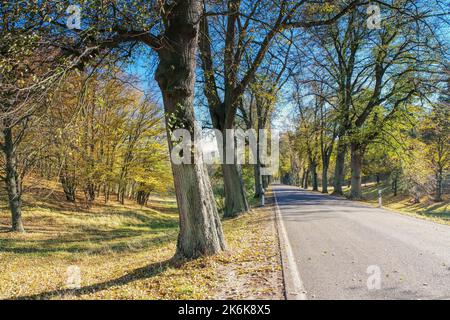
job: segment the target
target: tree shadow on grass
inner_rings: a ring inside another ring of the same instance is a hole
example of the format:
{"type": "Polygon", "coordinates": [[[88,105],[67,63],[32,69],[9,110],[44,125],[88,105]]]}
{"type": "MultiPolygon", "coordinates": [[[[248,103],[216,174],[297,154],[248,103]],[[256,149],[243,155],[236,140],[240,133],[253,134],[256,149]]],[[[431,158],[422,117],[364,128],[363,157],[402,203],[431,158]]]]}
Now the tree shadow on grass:
{"type": "Polygon", "coordinates": [[[0,253],[29,254],[38,254],[36,255],[59,253],[78,253],[95,254],[106,253],[110,251],[118,253],[133,250],[140,250],[149,249],[163,245],[176,240],[177,230],[172,230],[161,233],[154,231],[133,231],[125,230],[121,231],[115,230],[101,232],[97,231],[91,234],[87,233],[86,238],[79,238],[83,234],[72,234],[65,236],[56,238],[39,240],[26,240],[26,245],[22,244],[23,241],[15,239],[0,239],[2,245],[0,248],[0,253]],[[143,233],[148,234],[153,234],[154,236],[147,238],[141,238],[143,233]]]}
{"type": "Polygon", "coordinates": [[[50,291],[32,295],[15,297],[9,298],[12,300],[46,300],[54,298],[59,299],[63,298],[66,296],[73,296],[78,297],[82,295],[91,294],[108,289],[113,287],[126,285],[135,281],[154,277],[165,271],[170,267],[179,268],[185,263],[185,261],[174,257],[173,258],[160,262],[153,263],[144,267],[138,268],[128,273],[121,277],[92,285],[82,287],[78,289],[65,289],[50,291]]]}

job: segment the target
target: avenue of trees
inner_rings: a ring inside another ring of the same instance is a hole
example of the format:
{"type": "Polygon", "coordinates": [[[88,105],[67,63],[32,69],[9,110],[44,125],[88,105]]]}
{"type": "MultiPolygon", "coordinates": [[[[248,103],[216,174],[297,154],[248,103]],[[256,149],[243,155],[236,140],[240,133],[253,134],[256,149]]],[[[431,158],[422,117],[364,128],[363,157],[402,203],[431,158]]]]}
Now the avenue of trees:
{"type": "MultiPolygon", "coordinates": [[[[13,231],[24,231],[21,215],[23,181],[26,175],[58,181],[67,201],[83,201],[88,208],[97,199],[124,203],[127,198],[145,206],[152,193],[174,192],[177,200],[180,226],[176,255],[189,258],[216,253],[227,248],[212,182],[223,185],[223,216],[236,217],[249,209],[249,196],[260,197],[273,177],[261,176],[262,163],[258,157],[256,165],[222,164],[211,182],[209,169],[200,161],[190,164],[171,164],[167,155],[181,142],[172,135],[175,129],[187,129],[194,139],[201,104],[207,111],[207,126],[224,132],[228,129],[270,129],[279,109],[291,108],[295,126],[285,136],[280,176],[318,188],[321,173],[322,191],[327,192],[331,180],[335,193],[342,193],[349,158],[352,198],[361,198],[361,175],[367,172],[401,177],[417,195],[429,189],[429,176],[433,175],[436,200],[442,200],[444,178],[449,166],[449,119],[447,42],[443,41],[439,26],[448,25],[441,2],[407,1],[375,1],[382,9],[381,29],[368,28],[367,1],[334,1],[232,0],[217,1],[183,0],[84,1],[80,5],[80,25],[68,29],[67,1],[3,1],[0,10],[0,86],[2,175],[11,213],[13,231]],[[142,89],[127,67],[138,62],[148,68],[146,76],[156,79],[153,88],[142,89]]],[[[192,154],[202,152],[197,148],[191,148],[192,154]]]]}
{"type": "Polygon", "coordinates": [[[428,13],[404,14],[421,4],[398,1],[397,6],[403,6],[403,11],[385,11],[380,30],[367,28],[362,21],[363,16],[355,10],[331,26],[313,28],[307,35],[308,46],[301,49],[300,55],[309,57],[304,73],[294,78],[293,102],[298,111],[298,125],[290,134],[286,142],[293,151],[291,163],[286,166],[285,175],[304,187],[312,186],[313,190],[319,190],[319,183],[324,193],[328,193],[328,186],[333,185],[333,194],[343,194],[343,184],[348,181],[351,198],[362,199],[362,176],[375,176],[378,183],[381,176],[391,179],[393,193],[397,194],[400,185],[418,202],[423,195],[434,195],[435,201],[442,201],[444,181],[450,165],[449,142],[449,124],[450,108],[448,104],[449,77],[447,44],[440,31],[440,24],[447,24],[439,19],[431,21],[419,18],[428,13]]]}

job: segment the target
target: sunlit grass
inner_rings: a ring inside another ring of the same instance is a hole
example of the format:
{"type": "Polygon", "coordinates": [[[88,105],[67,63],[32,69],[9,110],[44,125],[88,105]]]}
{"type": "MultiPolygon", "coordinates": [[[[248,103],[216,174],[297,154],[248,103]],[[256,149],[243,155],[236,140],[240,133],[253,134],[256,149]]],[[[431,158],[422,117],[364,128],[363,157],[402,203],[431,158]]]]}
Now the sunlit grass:
{"type": "MultiPolygon", "coordinates": [[[[46,299],[207,299],[218,296],[225,297],[236,294],[225,289],[235,284],[229,282],[227,269],[235,269],[238,277],[256,276],[258,281],[280,271],[274,244],[276,236],[260,231],[271,213],[270,209],[253,211],[241,217],[223,221],[229,250],[220,255],[189,261],[173,261],[178,231],[178,216],[176,204],[173,198],[152,198],[146,208],[128,202],[123,206],[112,201],[108,204],[98,203],[88,210],[81,203],[74,204],[27,195],[23,215],[26,234],[16,234],[9,232],[10,218],[5,202],[1,202],[0,225],[0,299],[19,298],[46,299]],[[66,290],[67,268],[73,264],[81,269],[81,290],[66,290]]],[[[281,289],[268,286],[261,282],[255,282],[239,294],[255,296],[262,294],[269,296],[278,294],[281,289]],[[267,287],[269,292],[264,292],[263,287],[267,287]]]]}
{"type": "MultiPolygon", "coordinates": [[[[430,196],[425,196],[421,198],[419,203],[413,203],[411,200],[411,196],[400,193],[396,196],[394,196],[389,185],[383,184],[378,185],[375,183],[370,183],[363,185],[363,201],[372,205],[378,205],[378,190],[382,190],[382,204],[384,208],[390,209],[413,216],[445,224],[450,224],[450,201],[447,195],[442,202],[435,202],[430,196]]],[[[347,196],[351,190],[347,187],[344,188],[344,192],[347,196]]]]}
{"type": "MultiPolygon", "coordinates": [[[[363,199],[360,201],[372,206],[378,206],[378,190],[382,190],[382,202],[383,208],[388,209],[404,214],[444,224],[450,224],[450,199],[449,195],[444,195],[444,201],[440,202],[435,202],[431,197],[427,196],[422,197],[419,203],[414,203],[411,201],[412,197],[406,194],[403,194],[399,192],[397,196],[394,196],[390,186],[386,184],[367,183],[362,185],[363,199]]],[[[350,196],[350,187],[344,185],[343,190],[346,197],[350,196]]],[[[329,186],[327,191],[331,194],[333,191],[333,187],[329,186]]]]}

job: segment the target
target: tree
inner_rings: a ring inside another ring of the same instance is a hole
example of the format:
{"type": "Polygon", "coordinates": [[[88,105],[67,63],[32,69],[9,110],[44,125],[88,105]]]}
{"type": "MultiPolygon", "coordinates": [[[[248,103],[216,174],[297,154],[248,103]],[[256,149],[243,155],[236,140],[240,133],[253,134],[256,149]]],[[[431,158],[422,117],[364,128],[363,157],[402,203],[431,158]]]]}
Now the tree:
{"type": "MultiPolygon", "coordinates": [[[[125,8],[120,4],[110,3],[90,8],[93,12],[89,17],[92,22],[98,21],[93,14],[100,13],[102,23],[95,24],[95,36],[94,47],[98,50],[120,47],[122,44],[139,42],[155,50],[158,56],[158,65],[155,76],[163,97],[168,143],[170,153],[179,142],[174,137],[173,132],[177,129],[184,129],[189,131],[192,137],[195,137],[195,120],[193,104],[194,93],[196,57],[200,19],[202,11],[201,0],[187,0],[186,1],[137,3],[137,10],[133,17],[132,8],[125,8]],[[104,20],[109,23],[108,28],[103,27],[104,20]],[[159,36],[152,33],[159,32],[159,36]]],[[[190,164],[172,164],[175,189],[180,217],[180,229],[176,255],[188,258],[193,258],[203,255],[215,254],[225,248],[225,241],[205,165],[201,161],[190,164]]],[[[201,155],[195,147],[191,152],[201,160],[201,155]]],[[[90,37],[82,38],[84,44],[91,44],[90,37]]]]}
{"type": "MultiPolygon", "coordinates": [[[[221,20],[215,19],[215,24],[211,27],[211,20],[206,7],[201,24],[200,48],[204,81],[204,94],[207,99],[213,126],[224,133],[228,129],[233,129],[235,125],[235,118],[241,96],[252,82],[270,47],[277,36],[283,36],[284,30],[295,28],[306,28],[334,23],[342,16],[359,5],[359,1],[341,2],[331,6],[327,1],[301,1],[293,4],[286,0],[279,3],[270,3],[235,0],[228,0],[224,9],[229,13],[221,20]],[[212,46],[213,41],[220,53],[216,53],[212,46]],[[224,29],[226,37],[221,37],[224,29]]],[[[222,168],[225,188],[225,196],[226,200],[225,211],[225,216],[234,216],[248,209],[248,205],[239,169],[236,164],[223,164],[222,168]]]]}
{"type": "Polygon", "coordinates": [[[268,53],[264,62],[255,76],[246,93],[241,97],[238,108],[239,115],[243,120],[247,129],[254,129],[256,132],[256,163],[254,166],[254,174],[255,198],[261,197],[264,188],[268,188],[268,175],[262,175],[262,167],[266,164],[262,164],[260,154],[260,147],[261,139],[260,130],[267,130],[270,124],[270,120],[275,109],[276,104],[280,101],[280,94],[283,87],[289,80],[295,69],[296,62],[291,63],[291,49],[293,45],[293,32],[291,32],[289,37],[283,37],[274,43],[268,53]]]}
{"type": "Polygon", "coordinates": [[[333,194],[343,195],[342,185],[344,178],[344,169],[345,159],[348,148],[348,140],[347,133],[351,126],[351,107],[353,94],[362,88],[361,83],[364,79],[365,72],[367,68],[364,64],[364,57],[361,58],[358,54],[361,50],[368,33],[365,22],[364,8],[358,8],[332,25],[312,28],[309,32],[313,44],[308,47],[308,52],[304,53],[314,62],[309,68],[305,81],[315,83],[316,87],[321,88],[321,92],[311,92],[322,99],[331,109],[324,114],[329,118],[327,131],[331,134],[328,145],[322,145],[322,160],[324,167],[323,174],[327,172],[328,163],[334,146],[335,138],[337,143],[333,184],[334,188],[333,194]]]}
{"type": "Polygon", "coordinates": [[[422,124],[422,140],[427,144],[426,152],[434,170],[436,183],[435,190],[435,201],[442,201],[443,189],[444,172],[450,168],[450,143],[449,139],[450,135],[450,107],[448,97],[443,97],[441,101],[435,104],[431,112],[424,120],[422,124]]]}
{"type": "Polygon", "coordinates": [[[405,108],[416,97],[421,93],[426,81],[423,70],[432,70],[433,57],[432,48],[425,39],[418,38],[415,34],[418,30],[412,29],[412,25],[418,23],[418,21],[405,22],[399,12],[393,11],[383,28],[375,36],[376,46],[370,56],[372,75],[369,79],[374,85],[353,97],[353,107],[356,111],[353,116],[352,126],[350,130],[351,140],[351,166],[352,170],[351,197],[357,199],[362,198],[361,185],[361,169],[364,153],[367,147],[380,133],[380,129],[400,113],[407,112],[405,108]]]}
{"type": "Polygon", "coordinates": [[[19,168],[20,159],[17,158],[17,150],[27,130],[33,117],[45,108],[49,95],[49,89],[63,77],[65,73],[71,66],[67,61],[59,56],[58,51],[50,46],[52,40],[48,34],[38,31],[42,23],[37,17],[37,12],[33,10],[33,4],[3,3],[0,14],[0,73],[1,77],[0,88],[0,122],[1,130],[3,135],[0,144],[4,157],[4,167],[5,177],[3,177],[8,193],[8,201],[12,217],[12,231],[24,232],[24,227],[22,221],[22,179],[28,166],[19,168]]]}
{"type": "MultiPolygon", "coordinates": [[[[193,104],[195,76],[195,58],[197,49],[199,25],[202,10],[201,1],[197,0],[173,1],[143,1],[117,3],[92,0],[84,4],[81,25],[81,29],[68,29],[66,25],[65,6],[59,2],[29,3],[34,8],[25,11],[19,6],[16,11],[29,16],[33,13],[33,19],[42,23],[38,30],[51,33],[55,38],[51,45],[61,52],[61,56],[74,58],[74,64],[81,69],[89,68],[89,63],[101,63],[107,54],[117,53],[118,59],[129,57],[138,43],[154,50],[157,55],[157,68],[155,77],[162,92],[170,152],[178,142],[171,139],[173,130],[183,128],[193,134],[195,123],[193,104]]],[[[215,254],[226,247],[206,168],[201,163],[173,165],[172,169],[180,216],[180,232],[177,248],[177,255],[188,258],[194,258],[202,255],[215,254]]],[[[16,23],[19,29],[23,27],[23,23],[16,23]]]]}

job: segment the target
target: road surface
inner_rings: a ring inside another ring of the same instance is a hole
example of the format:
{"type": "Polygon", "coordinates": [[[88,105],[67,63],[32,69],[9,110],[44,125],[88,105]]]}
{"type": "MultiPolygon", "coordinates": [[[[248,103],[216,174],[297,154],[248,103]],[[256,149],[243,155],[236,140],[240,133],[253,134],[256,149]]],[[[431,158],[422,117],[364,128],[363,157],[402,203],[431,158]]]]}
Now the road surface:
{"type": "Polygon", "coordinates": [[[284,269],[294,273],[298,281],[292,281],[292,273],[286,281],[295,282],[287,288],[292,297],[304,293],[307,299],[450,299],[450,226],[433,223],[381,209],[372,208],[359,203],[283,185],[273,185],[278,205],[279,225],[281,238],[285,234],[287,245],[282,245],[282,250],[289,250],[291,254],[284,255],[284,269]],[[290,263],[294,268],[287,267],[290,263]]]}

